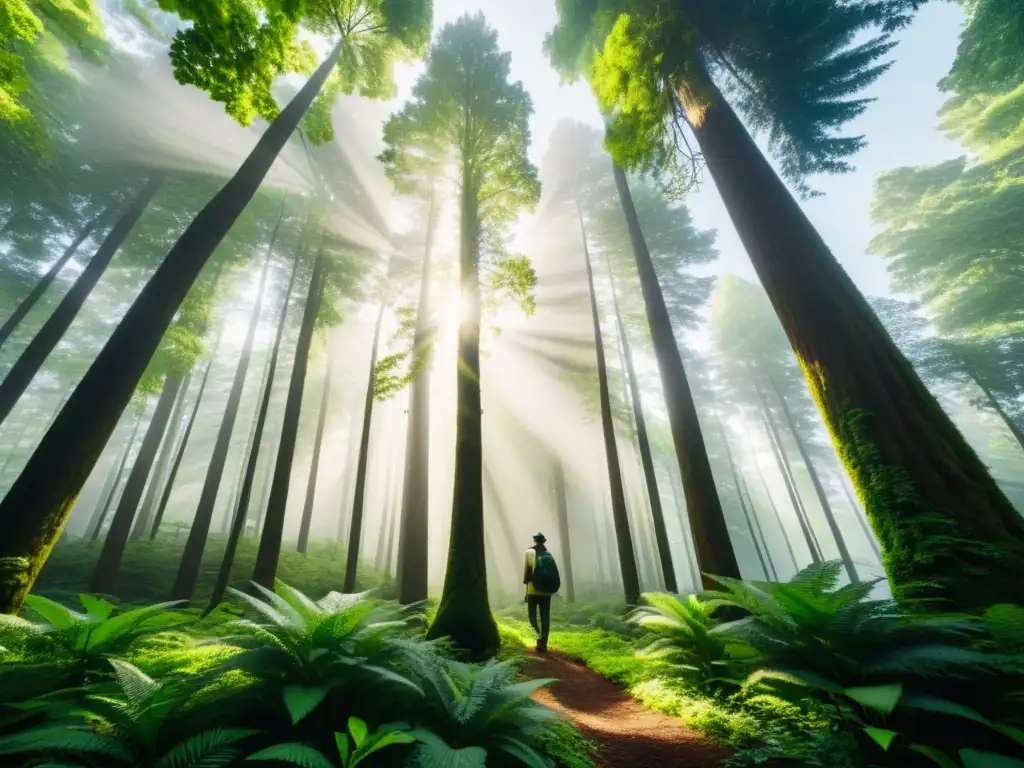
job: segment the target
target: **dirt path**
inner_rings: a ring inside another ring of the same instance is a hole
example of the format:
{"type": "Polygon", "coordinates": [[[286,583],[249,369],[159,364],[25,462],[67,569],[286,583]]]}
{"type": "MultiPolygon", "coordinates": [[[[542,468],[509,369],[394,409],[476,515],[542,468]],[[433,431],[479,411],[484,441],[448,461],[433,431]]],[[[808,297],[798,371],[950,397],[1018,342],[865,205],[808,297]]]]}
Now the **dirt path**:
{"type": "Polygon", "coordinates": [[[711,744],[701,735],[688,728],[678,719],[647,709],[616,686],[580,663],[556,653],[550,653],[545,657],[533,655],[529,668],[532,677],[555,677],[560,681],[535,693],[533,698],[551,709],[566,714],[584,735],[601,745],[598,761],[605,768],[711,768],[730,754],[729,750],[711,744]]]}

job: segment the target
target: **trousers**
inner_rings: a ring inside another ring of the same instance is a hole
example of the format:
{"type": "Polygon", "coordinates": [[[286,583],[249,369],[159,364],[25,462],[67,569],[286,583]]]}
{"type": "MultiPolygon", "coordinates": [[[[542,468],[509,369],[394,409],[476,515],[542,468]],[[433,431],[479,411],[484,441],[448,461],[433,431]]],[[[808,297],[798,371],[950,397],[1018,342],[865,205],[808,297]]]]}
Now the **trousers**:
{"type": "Polygon", "coordinates": [[[546,652],[550,626],[551,595],[528,595],[527,600],[528,613],[530,624],[538,634],[537,651],[546,652]],[[538,611],[539,613],[539,626],[538,623],[538,611]]]}

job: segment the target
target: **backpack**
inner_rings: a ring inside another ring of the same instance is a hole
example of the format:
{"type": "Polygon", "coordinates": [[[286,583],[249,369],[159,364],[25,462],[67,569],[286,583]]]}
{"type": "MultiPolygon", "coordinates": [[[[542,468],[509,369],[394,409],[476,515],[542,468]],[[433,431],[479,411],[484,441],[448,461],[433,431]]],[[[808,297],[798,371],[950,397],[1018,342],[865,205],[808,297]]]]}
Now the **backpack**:
{"type": "Polygon", "coordinates": [[[548,551],[543,552],[537,552],[531,579],[534,588],[543,592],[553,594],[560,589],[560,576],[553,555],[548,551]]]}

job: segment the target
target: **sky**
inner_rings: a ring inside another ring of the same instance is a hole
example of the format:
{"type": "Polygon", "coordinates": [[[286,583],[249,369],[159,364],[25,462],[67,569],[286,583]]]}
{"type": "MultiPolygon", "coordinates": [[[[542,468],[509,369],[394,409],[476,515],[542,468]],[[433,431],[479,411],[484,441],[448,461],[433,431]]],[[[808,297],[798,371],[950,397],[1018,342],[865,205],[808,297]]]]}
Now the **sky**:
{"type": "MultiPolygon", "coordinates": [[[[963,153],[960,147],[938,131],[936,112],[946,99],[936,86],[953,62],[963,11],[954,3],[931,3],[924,7],[911,27],[902,33],[899,46],[892,52],[893,66],[865,94],[876,99],[861,117],[847,125],[846,135],[866,135],[869,145],[854,158],[857,170],[850,175],[814,178],[811,185],[826,195],[801,204],[861,291],[871,295],[888,294],[888,279],[883,261],[865,252],[874,231],[870,218],[873,179],[877,173],[908,165],[934,164],[963,153]]],[[[499,36],[499,47],[511,52],[512,77],[521,79],[534,101],[532,160],[539,164],[552,129],[561,119],[572,118],[601,128],[602,122],[587,84],[563,85],[542,51],[543,38],[556,22],[554,0],[434,0],[435,30],[467,12],[482,11],[499,36]]],[[[754,280],[754,273],[710,177],[687,199],[699,227],[717,230],[721,258],[716,271],[734,273],[754,280]]],[[[398,74],[399,102],[408,97],[422,64],[402,67],[398,74]]]]}

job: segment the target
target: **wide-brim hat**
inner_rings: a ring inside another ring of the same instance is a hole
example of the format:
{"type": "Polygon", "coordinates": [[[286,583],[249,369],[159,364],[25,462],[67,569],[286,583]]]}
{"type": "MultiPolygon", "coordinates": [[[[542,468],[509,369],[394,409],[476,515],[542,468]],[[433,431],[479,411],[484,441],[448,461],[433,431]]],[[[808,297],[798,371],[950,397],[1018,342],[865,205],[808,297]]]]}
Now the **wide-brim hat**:
{"type": "Polygon", "coordinates": [[[538,532],[533,535],[533,540],[539,542],[547,541],[545,536],[542,532],[538,532]]]}

